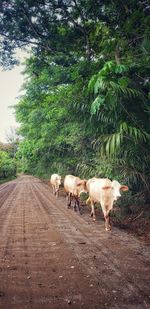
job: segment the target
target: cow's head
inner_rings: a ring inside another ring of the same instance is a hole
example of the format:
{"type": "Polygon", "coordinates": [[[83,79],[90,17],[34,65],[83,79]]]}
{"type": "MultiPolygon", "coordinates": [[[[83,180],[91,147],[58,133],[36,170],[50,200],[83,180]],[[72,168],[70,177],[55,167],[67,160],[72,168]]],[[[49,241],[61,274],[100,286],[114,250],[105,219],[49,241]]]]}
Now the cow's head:
{"type": "Polygon", "coordinates": [[[83,179],[85,180],[81,180],[77,182],[77,187],[79,196],[81,193],[87,193],[88,192],[86,184],[87,182],[87,180],[83,179]]]}
{"type": "Polygon", "coordinates": [[[56,181],[57,179],[57,184],[60,185],[61,185],[61,176],[58,177],[57,175],[56,181]]]}
{"type": "Polygon", "coordinates": [[[112,182],[112,189],[114,200],[115,202],[120,196],[121,198],[121,195],[120,190],[124,191],[128,191],[129,190],[128,186],[124,185],[121,185],[118,181],[114,180],[112,182]]]}

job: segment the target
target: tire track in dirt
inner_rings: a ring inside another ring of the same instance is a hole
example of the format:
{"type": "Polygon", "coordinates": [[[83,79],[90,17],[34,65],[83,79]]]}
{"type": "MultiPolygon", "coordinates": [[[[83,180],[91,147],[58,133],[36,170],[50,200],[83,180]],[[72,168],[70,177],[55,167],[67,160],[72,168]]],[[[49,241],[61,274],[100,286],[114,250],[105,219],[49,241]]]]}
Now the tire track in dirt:
{"type": "Polygon", "coordinates": [[[0,208],[1,208],[9,196],[12,193],[16,186],[16,184],[10,184],[12,185],[8,184],[10,185],[5,185],[5,187],[1,188],[0,191],[0,208]]]}
{"type": "Polygon", "coordinates": [[[0,300],[0,309],[4,305],[4,308],[11,308],[11,306],[15,306],[15,308],[20,308],[20,303],[18,297],[14,295],[15,286],[17,285],[17,289],[21,291],[21,285],[26,290],[29,297],[30,307],[32,309],[32,298],[30,290],[30,282],[26,278],[29,272],[28,270],[26,257],[25,253],[26,249],[24,241],[23,230],[23,226],[22,222],[18,222],[17,220],[24,208],[24,188],[16,184],[14,189],[3,205],[3,214],[0,218],[1,226],[1,248],[0,252],[1,268],[1,282],[4,283],[0,285],[2,292],[3,297],[2,298],[3,304],[0,300]],[[11,305],[9,305],[8,294],[11,299],[11,305]],[[22,272],[22,278],[21,280],[20,272],[22,272]],[[24,267],[21,267],[23,263],[24,267]],[[16,239],[16,234],[18,236],[16,239]]]}

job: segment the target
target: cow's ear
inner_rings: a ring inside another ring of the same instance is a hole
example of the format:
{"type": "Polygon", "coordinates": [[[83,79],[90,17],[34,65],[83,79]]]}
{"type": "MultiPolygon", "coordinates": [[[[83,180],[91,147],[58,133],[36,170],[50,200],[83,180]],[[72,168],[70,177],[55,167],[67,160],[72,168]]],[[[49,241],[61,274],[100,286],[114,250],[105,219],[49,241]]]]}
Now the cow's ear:
{"type": "Polygon", "coordinates": [[[128,191],[129,190],[128,186],[124,185],[121,185],[120,189],[123,191],[128,191]]]}

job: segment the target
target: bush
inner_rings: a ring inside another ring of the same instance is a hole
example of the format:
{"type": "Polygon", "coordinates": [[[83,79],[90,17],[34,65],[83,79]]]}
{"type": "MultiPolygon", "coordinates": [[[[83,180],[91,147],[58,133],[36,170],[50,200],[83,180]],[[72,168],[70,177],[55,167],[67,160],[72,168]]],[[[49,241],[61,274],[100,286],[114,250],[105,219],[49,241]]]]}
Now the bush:
{"type": "Polygon", "coordinates": [[[16,166],[15,159],[13,159],[9,157],[9,154],[4,151],[0,151],[0,179],[5,179],[11,176],[16,176],[16,166]]]}

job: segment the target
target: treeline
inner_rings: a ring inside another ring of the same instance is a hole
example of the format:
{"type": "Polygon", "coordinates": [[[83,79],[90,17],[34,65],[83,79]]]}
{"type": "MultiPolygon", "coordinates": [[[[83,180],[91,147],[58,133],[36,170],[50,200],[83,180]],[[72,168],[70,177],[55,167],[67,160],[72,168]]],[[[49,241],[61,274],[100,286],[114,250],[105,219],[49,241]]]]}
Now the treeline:
{"type": "Polygon", "coordinates": [[[17,167],[16,158],[15,160],[15,155],[14,150],[15,152],[14,145],[10,144],[6,144],[0,143],[0,182],[2,182],[5,180],[16,176],[17,167]]]}
{"type": "Polygon", "coordinates": [[[149,100],[150,88],[149,74],[150,62],[150,40],[149,36],[150,8],[148,1],[128,1],[71,0],[54,1],[33,0],[25,2],[20,1],[11,1],[8,7],[2,0],[1,16],[2,34],[4,38],[1,52],[3,63],[8,67],[15,63],[13,49],[29,44],[32,51],[30,57],[26,60],[24,73],[26,80],[23,86],[24,94],[15,108],[17,120],[20,124],[20,133],[23,137],[16,156],[19,163],[19,169],[26,172],[45,177],[49,177],[51,173],[57,172],[63,175],[70,173],[88,178],[92,176],[114,178],[127,183],[132,194],[140,193],[145,201],[149,201],[150,177],[150,128],[149,124],[150,108],[149,100]]]}

